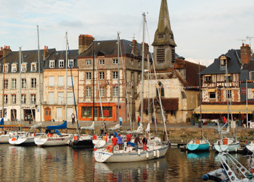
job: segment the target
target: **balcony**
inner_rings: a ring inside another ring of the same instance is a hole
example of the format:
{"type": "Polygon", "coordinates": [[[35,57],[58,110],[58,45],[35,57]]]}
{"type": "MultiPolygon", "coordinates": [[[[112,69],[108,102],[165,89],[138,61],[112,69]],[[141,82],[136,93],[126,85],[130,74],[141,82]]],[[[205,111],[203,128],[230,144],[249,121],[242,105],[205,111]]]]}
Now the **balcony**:
{"type": "Polygon", "coordinates": [[[239,87],[239,83],[238,81],[234,81],[230,80],[229,81],[227,84],[226,81],[221,81],[213,82],[212,80],[208,80],[203,82],[203,86],[201,87],[206,88],[224,88],[226,87],[235,88],[239,87]]]}

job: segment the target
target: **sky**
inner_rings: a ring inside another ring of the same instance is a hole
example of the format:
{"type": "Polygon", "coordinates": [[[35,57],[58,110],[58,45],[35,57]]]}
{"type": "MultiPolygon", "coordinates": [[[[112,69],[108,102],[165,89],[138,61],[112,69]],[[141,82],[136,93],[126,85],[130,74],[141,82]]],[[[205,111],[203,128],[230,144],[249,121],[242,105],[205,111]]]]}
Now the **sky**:
{"type": "MultiPolygon", "coordinates": [[[[41,1],[37,0],[0,0],[1,7],[0,30],[0,47],[9,46],[14,51],[18,51],[20,46],[24,50],[34,50],[38,48],[37,33],[37,24],[39,27],[39,44],[41,49],[45,46],[59,50],[65,50],[66,44],[65,34],[68,32],[68,40],[70,49],[78,49],[78,36],[81,34],[88,34],[93,36],[97,40],[108,40],[117,39],[117,32],[121,33],[119,38],[131,41],[134,37],[138,42],[142,42],[142,13],[146,13],[147,28],[145,34],[145,40],[150,46],[150,51],[153,52],[152,43],[154,38],[154,34],[157,29],[161,0],[60,0],[45,0],[41,1]]],[[[247,44],[254,44],[254,25],[253,21],[254,9],[254,0],[248,0],[241,1],[237,0],[214,0],[210,1],[200,0],[168,0],[168,6],[171,26],[177,46],[176,53],[189,61],[203,64],[207,66],[211,64],[214,59],[225,53],[230,49],[239,49],[243,42],[247,44]],[[246,37],[253,37],[253,39],[246,39],[246,37]]]]}

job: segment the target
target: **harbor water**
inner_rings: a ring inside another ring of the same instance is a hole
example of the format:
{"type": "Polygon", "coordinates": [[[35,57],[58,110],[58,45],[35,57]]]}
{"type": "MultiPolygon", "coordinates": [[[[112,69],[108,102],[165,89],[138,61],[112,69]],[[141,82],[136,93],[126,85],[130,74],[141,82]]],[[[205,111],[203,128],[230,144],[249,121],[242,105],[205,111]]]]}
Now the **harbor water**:
{"type": "MultiPolygon", "coordinates": [[[[180,148],[169,148],[165,157],[163,158],[142,162],[122,163],[96,163],[93,159],[93,150],[75,150],[68,146],[40,148],[38,147],[28,147],[12,146],[5,144],[7,145],[0,145],[0,181],[47,181],[51,182],[62,181],[97,181],[129,181],[145,181],[149,182],[158,181],[173,181],[194,182],[202,181],[202,175],[212,170],[214,170],[220,167],[220,163],[216,157],[217,154],[213,151],[195,154],[193,153],[181,152],[180,148]]],[[[246,158],[239,154],[233,154],[242,164],[246,166],[246,158]]]]}

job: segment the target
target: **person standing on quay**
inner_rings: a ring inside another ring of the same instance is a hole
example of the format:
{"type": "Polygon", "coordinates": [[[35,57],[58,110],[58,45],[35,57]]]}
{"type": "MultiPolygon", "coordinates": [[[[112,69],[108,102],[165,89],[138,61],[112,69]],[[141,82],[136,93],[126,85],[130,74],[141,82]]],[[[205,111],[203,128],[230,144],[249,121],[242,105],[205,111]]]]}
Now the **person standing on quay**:
{"type": "Polygon", "coordinates": [[[140,145],[140,141],[139,134],[135,139],[134,144],[135,142],[135,150],[138,151],[139,143],[140,145]]]}
{"type": "Polygon", "coordinates": [[[140,126],[140,117],[138,115],[138,126],[140,126]]]}
{"type": "Polygon", "coordinates": [[[76,123],[75,122],[75,116],[73,112],[71,116],[72,120],[72,124],[76,123]]]}

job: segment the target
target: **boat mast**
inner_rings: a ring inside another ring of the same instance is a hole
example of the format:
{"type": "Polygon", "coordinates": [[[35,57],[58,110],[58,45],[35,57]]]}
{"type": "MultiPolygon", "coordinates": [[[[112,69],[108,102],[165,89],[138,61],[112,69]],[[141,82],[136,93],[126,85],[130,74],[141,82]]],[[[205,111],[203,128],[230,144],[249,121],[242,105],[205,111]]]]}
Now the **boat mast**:
{"type": "Polygon", "coordinates": [[[117,41],[118,47],[117,45],[118,50],[117,55],[118,53],[118,112],[117,117],[118,115],[117,121],[120,122],[119,119],[119,107],[120,93],[120,87],[119,83],[120,79],[119,81],[120,74],[119,69],[119,47],[120,43],[119,38],[119,32],[117,32],[117,41]]]}
{"type": "MultiPolygon", "coordinates": [[[[41,123],[42,121],[42,119],[41,112],[42,114],[41,109],[41,97],[42,99],[41,95],[42,91],[41,90],[41,81],[40,68],[41,64],[40,66],[40,52],[39,37],[39,27],[37,24],[37,29],[38,43],[38,63],[39,77],[39,111],[40,119],[39,117],[40,121],[41,123]]],[[[21,82],[20,83],[21,85],[21,82]]]]}
{"type": "MultiPolygon", "coordinates": [[[[19,47],[19,72],[20,86],[20,123],[21,125],[22,117],[22,109],[21,108],[22,104],[21,99],[22,101],[21,96],[22,96],[21,91],[21,87],[22,83],[21,78],[21,67],[22,69],[21,61],[21,47],[19,47]]],[[[20,127],[20,131],[22,128],[23,127],[20,127]]]]}
{"type": "Polygon", "coordinates": [[[248,81],[246,78],[246,125],[248,129],[248,84],[247,86],[248,81]]]}
{"type": "Polygon", "coordinates": [[[68,60],[67,62],[68,58],[67,56],[68,52],[67,53],[68,46],[68,39],[67,35],[68,36],[66,31],[66,73],[65,74],[66,80],[65,87],[66,85],[65,92],[65,97],[66,95],[65,102],[65,119],[67,122],[67,80],[68,82],[67,75],[67,69],[68,65],[67,67],[68,63],[67,64],[68,60]]]}
{"type": "MultiPolygon", "coordinates": [[[[229,118],[229,107],[228,103],[229,95],[229,91],[228,86],[229,88],[228,77],[228,62],[226,59],[226,91],[227,105],[227,123],[228,125],[229,118]]],[[[226,126],[228,127],[230,126],[226,126]]]]}
{"type": "Polygon", "coordinates": [[[3,97],[2,104],[2,114],[3,120],[5,118],[4,113],[5,115],[4,108],[4,96],[5,82],[5,55],[4,57],[3,70],[3,92],[2,99],[3,97]]]}
{"type": "Polygon", "coordinates": [[[200,61],[199,63],[199,90],[200,104],[200,115],[201,125],[200,123],[201,129],[201,141],[202,139],[202,111],[201,106],[202,102],[201,87],[201,82],[200,67],[200,61]]]}
{"type": "Polygon", "coordinates": [[[141,117],[140,116],[141,120],[141,123],[143,123],[143,100],[144,86],[144,82],[143,84],[144,80],[144,47],[145,49],[144,45],[145,29],[145,23],[146,19],[144,18],[146,18],[145,13],[142,14],[143,18],[143,29],[142,44],[142,74],[141,85],[142,83],[141,88],[141,115],[140,113],[141,117]]]}

